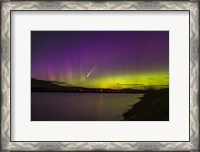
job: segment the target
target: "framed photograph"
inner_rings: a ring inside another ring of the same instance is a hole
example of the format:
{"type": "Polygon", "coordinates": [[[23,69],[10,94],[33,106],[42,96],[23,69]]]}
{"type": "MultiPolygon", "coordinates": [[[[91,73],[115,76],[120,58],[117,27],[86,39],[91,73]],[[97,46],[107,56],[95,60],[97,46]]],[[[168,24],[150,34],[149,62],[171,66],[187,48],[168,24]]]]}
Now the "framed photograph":
{"type": "Polygon", "coordinates": [[[160,151],[182,151],[199,150],[199,42],[199,1],[179,1],[175,2],[157,1],[153,2],[139,1],[104,1],[100,2],[90,1],[51,1],[1,1],[1,8],[1,95],[1,150],[13,151],[28,150],[38,151],[49,150],[62,151],[71,150],[80,151],[103,150],[112,151],[116,150],[129,151],[160,151]]]}

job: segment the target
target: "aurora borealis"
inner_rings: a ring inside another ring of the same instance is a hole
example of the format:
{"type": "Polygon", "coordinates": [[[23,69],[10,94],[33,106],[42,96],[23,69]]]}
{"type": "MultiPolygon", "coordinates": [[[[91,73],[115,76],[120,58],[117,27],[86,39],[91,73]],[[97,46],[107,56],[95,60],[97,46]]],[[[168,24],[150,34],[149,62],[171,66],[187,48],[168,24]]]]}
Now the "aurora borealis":
{"type": "Polygon", "coordinates": [[[109,88],[116,89],[129,88],[144,89],[149,86],[161,88],[169,87],[169,31],[31,31],[31,77],[41,80],[45,80],[63,82],[67,85],[91,88],[109,88]]]}

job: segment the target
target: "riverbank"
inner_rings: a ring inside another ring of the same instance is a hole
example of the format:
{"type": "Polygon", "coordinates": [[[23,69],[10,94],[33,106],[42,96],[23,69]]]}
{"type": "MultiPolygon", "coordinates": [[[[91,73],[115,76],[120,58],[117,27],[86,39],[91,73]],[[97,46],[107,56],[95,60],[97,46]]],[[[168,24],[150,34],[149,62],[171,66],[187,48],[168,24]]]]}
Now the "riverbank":
{"type": "Polygon", "coordinates": [[[132,107],[130,110],[123,114],[123,119],[126,121],[168,121],[169,119],[169,88],[166,89],[154,90],[153,89],[148,91],[144,96],[139,99],[141,99],[139,102],[132,106],[132,107]]]}

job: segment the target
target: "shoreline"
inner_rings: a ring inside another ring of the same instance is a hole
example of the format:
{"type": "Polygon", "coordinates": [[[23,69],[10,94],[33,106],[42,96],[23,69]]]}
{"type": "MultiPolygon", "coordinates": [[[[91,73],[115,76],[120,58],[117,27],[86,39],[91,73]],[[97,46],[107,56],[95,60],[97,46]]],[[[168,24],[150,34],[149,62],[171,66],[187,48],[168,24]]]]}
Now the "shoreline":
{"type": "Polygon", "coordinates": [[[126,121],[169,121],[169,88],[165,89],[155,90],[151,89],[142,97],[141,97],[139,102],[135,104],[126,112],[122,114],[123,116],[123,120],[126,121]]]}

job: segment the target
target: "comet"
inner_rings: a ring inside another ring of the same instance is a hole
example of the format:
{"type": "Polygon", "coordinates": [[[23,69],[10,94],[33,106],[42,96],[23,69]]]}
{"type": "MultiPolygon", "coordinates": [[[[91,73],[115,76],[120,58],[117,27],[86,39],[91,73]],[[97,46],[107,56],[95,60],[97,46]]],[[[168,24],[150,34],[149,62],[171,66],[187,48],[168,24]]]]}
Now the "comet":
{"type": "Polygon", "coordinates": [[[96,69],[96,66],[94,66],[88,73],[86,76],[87,79],[96,69]]]}

